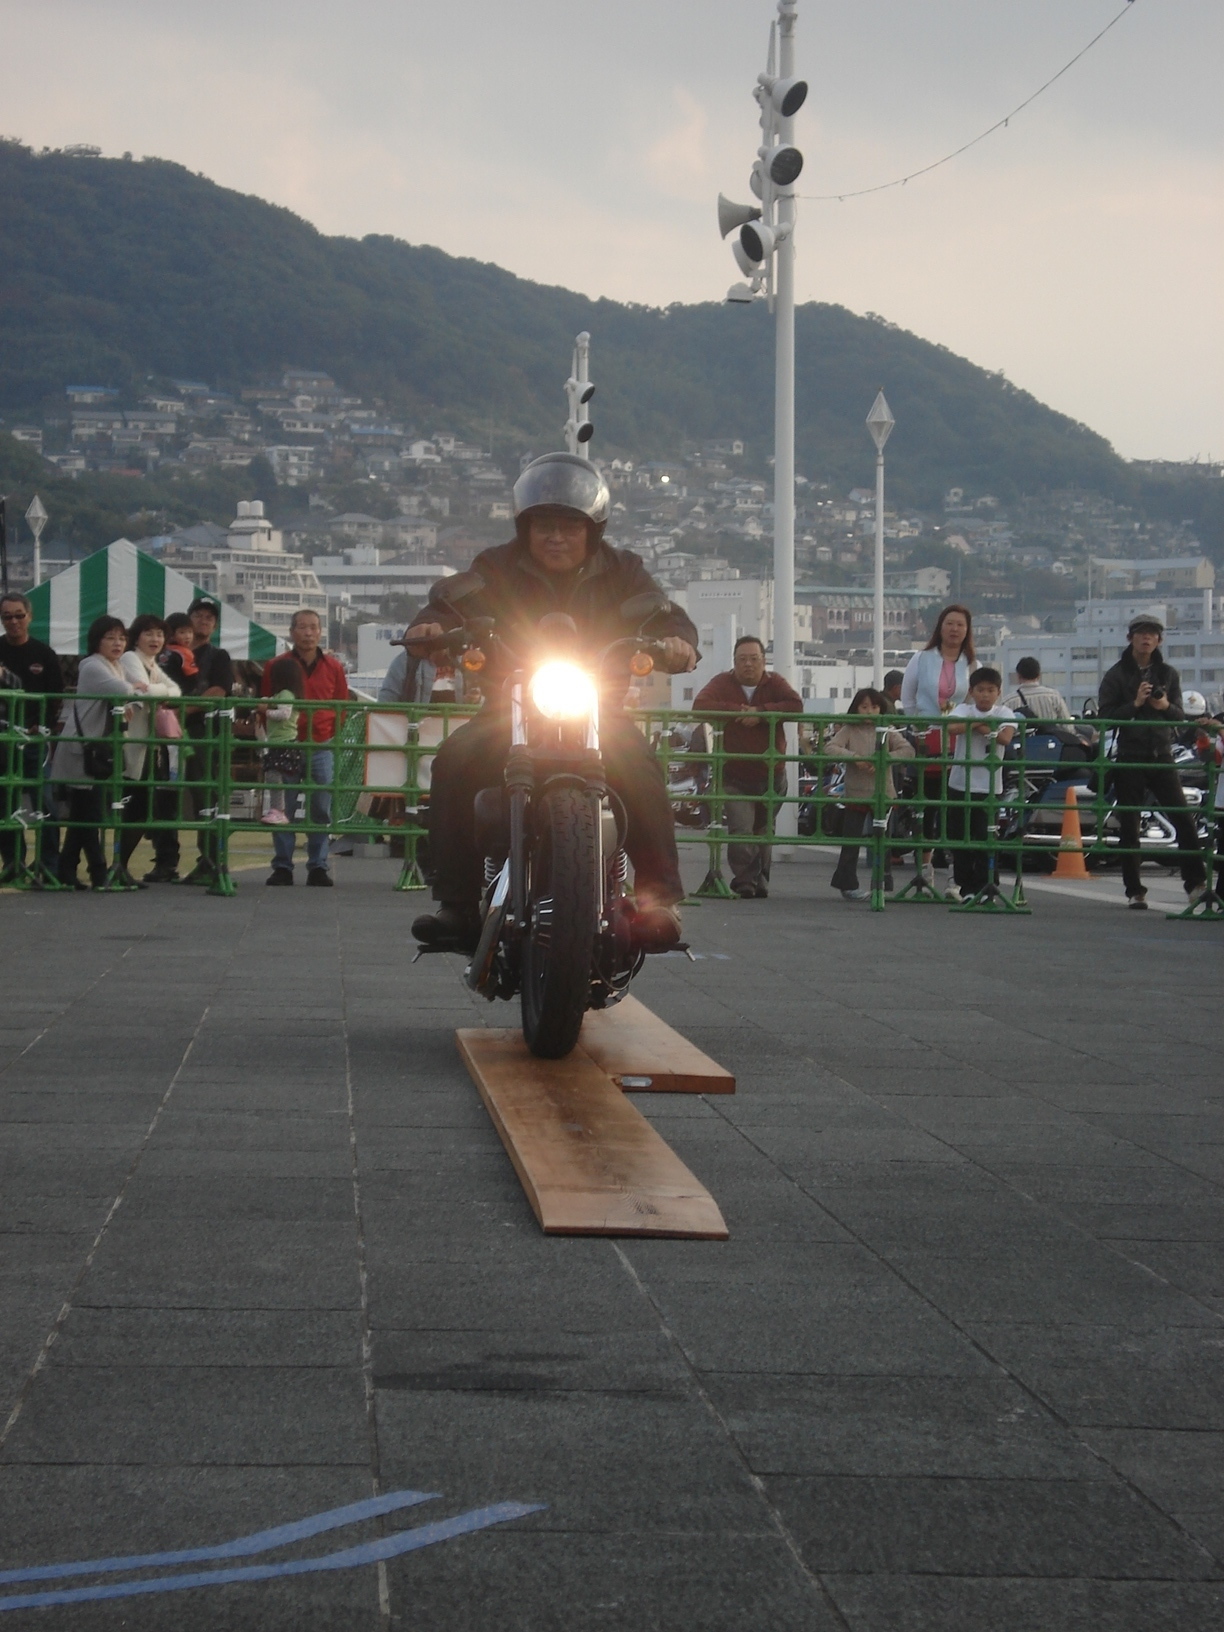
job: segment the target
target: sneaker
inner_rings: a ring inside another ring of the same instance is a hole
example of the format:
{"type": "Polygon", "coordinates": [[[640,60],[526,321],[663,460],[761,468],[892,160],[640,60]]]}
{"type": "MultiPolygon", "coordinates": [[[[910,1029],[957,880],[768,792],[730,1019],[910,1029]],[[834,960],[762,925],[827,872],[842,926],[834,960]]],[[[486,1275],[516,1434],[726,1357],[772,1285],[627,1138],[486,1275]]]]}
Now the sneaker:
{"type": "Polygon", "coordinates": [[[334,887],[334,880],[328,870],[322,867],[314,867],[309,869],[306,880],[307,886],[322,887],[334,887]]]}
{"type": "Polygon", "coordinates": [[[178,881],[184,885],[203,886],[212,886],[216,881],[216,873],[211,864],[201,859],[187,876],[178,881]]]}
{"type": "Polygon", "coordinates": [[[289,825],[289,819],[283,810],[271,809],[260,818],[261,824],[272,826],[289,825]]]}
{"type": "Polygon", "coordinates": [[[179,875],[176,869],[155,865],[149,872],[143,875],[142,882],[147,885],[166,883],[171,883],[179,881],[179,875]]]}
{"type": "Polygon", "coordinates": [[[294,882],[293,873],[287,869],[275,866],[265,882],[267,886],[293,886],[294,882]]]}
{"type": "Polygon", "coordinates": [[[860,901],[869,899],[869,892],[862,889],[858,889],[850,890],[844,889],[839,892],[845,901],[860,901]]]}
{"type": "Polygon", "coordinates": [[[759,881],[755,887],[754,895],[758,899],[768,899],[768,887],[763,883],[759,881]]]}
{"type": "Polygon", "coordinates": [[[1204,882],[1187,891],[1187,904],[1192,907],[1204,898],[1207,892],[1207,884],[1204,882]]]}
{"type": "Polygon", "coordinates": [[[417,916],[411,927],[412,935],[422,946],[437,950],[458,951],[470,954],[475,951],[480,932],[479,910],[464,903],[441,903],[433,913],[417,916]]]}
{"type": "Polygon", "coordinates": [[[925,884],[934,890],[935,886],[934,869],[933,863],[928,862],[921,865],[919,875],[925,884]]]}
{"type": "Polygon", "coordinates": [[[735,880],[731,883],[730,887],[734,894],[743,899],[752,899],[756,897],[757,891],[756,885],[748,881],[735,880]]]}
{"type": "Polygon", "coordinates": [[[1128,908],[1132,910],[1147,910],[1147,894],[1146,890],[1142,890],[1128,898],[1128,908]]]}

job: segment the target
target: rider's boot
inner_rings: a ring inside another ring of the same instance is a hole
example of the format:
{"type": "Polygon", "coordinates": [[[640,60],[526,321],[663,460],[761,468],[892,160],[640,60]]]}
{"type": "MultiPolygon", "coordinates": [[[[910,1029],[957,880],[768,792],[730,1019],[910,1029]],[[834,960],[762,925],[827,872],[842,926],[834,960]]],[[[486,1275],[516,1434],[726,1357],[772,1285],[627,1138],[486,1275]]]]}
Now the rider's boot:
{"type": "Polygon", "coordinates": [[[467,902],[442,902],[433,913],[419,916],[412,924],[412,934],[421,945],[434,950],[458,951],[469,954],[475,951],[480,935],[480,917],[478,908],[467,902]]]}
{"type": "Polygon", "coordinates": [[[682,934],[682,920],[679,906],[658,904],[647,897],[638,896],[633,924],[633,940],[641,950],[648,953],[663,953],[673,949],[679,944],[682,934]]]}

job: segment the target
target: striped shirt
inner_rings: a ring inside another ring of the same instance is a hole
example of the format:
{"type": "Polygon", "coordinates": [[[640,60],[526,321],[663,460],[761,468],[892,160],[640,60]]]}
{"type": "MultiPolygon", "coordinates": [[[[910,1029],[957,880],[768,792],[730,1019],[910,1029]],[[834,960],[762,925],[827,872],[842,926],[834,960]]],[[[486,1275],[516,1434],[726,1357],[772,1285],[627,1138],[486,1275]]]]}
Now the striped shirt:
{"type": "Polygon", "coordinates": [[[1065,720],[1073,717],[1069,708],[1059,691],[1036,682],[1022,682],[1014,692],[1003,699],[1004,705],[1018,712],[1026,711],[1035,718],[1049,720],[1065,720]]]}

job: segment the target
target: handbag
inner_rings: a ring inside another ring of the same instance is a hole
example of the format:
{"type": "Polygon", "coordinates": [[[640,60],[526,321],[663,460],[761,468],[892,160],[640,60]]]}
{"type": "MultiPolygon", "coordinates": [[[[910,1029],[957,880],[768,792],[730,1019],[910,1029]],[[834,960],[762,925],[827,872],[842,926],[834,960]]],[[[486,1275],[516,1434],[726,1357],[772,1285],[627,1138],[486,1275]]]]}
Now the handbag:
{"type": "MultiPolygon", "coordinates": [[[[112,742],[102,739],[88,738],[82,742],[82,755],[85,775],[94,781],[108,781],[113,777],[115,769],[115,757],[112,742]]],[[[84,736],[75,702],[72,710],[78,736],[84,736]]]]}
{"type": "Polygon", "coordinates": [[[166,703],[160,703],[155,712],[155,733],[159,738],[176,740],[184,736],[180,714],[166,703]]]}

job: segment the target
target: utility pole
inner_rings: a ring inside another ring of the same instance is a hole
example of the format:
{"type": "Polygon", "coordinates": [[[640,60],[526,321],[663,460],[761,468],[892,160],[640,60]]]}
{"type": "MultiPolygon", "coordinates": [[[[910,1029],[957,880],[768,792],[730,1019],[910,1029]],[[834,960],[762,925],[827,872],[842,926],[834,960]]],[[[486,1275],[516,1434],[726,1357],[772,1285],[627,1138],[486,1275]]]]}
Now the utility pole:
{"type": "Polygon", "coordinates": [[[793,187],[803,167],[803,156],[793,144],[794,118],[806,100],[808,84],[795,76],[795,31],[798,0],[777,0],[777,19],[771,26],[766,71],[759,75],[753,93],[759,107],[762,138],[748,183],[761,205],[739,205],[719,195],[718,220],[722,237],[739,228],[739,241],[732,246],[736,263],[749,280],[732,286],[725,297],[730,304],[751,304],[762,292],[775,317],[774,576],[774,670],[793,684],[795,679],[794,632],[794,528],[795,506],[794,398],[795,388],[794,251],[795,201],[793,187]]]}
{"type": "Polygon", "coordinates": [[[584,330],[576,336],[570,375],[564,386],[569,412],[565,427],[566,447],[571,454],[586,456],[585,449],[595,433],[590,419],[589,404],[595,393],[595,387],[589,377],[590,333],[584,330]]]}
{"type": "Polygon", "coordinates": [[[7,503],[6,496],[0,496],[0,591],[7,592],[9,587],[8,541],[7,516],[7,503]]]}
{"type": "MultiPolygon", "coordinates": [[[[719,194],[718,221],[721,237],[739,227],[739,241],[733,245],[733,257],[748,281],[732,285],[725,297],[730,304],[751,304],[762,292],[775,318],[775,377],[773,669],[794,686],[796,679],[794,624],[795,433],[794,186],[803,167],[803,155],[793,144],[794,118],[806,100],[808,84],[795,76],[795,30],[798,0],[777,0],[777,19],[771,26],[766,71],[758,76],[753,94],[760,110],[761,141],[748,183],[761,206],[736,204],[719,194]]],[[[787,726],[787,801],[776,812],[775,833],[795,834],[797,821],[798,767],[792,757],[797,745],[795,726],[787,726]]]]}

